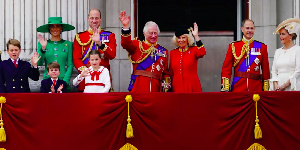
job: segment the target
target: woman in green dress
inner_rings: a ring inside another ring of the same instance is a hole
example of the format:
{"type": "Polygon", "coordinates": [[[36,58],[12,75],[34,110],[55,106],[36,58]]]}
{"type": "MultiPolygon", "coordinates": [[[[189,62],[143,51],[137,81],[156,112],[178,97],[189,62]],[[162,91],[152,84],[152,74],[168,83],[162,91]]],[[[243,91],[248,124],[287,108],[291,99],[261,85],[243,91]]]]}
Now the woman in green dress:
{"type": "Polygon", "coordinates": [[[47,64],[51,63],[52,62],[57,62],[60,66],[60,72],[59,79],[64,80],[69,85],[70,80],[72,73],[73,68],[72,57],[72,48],[73,50],[72,42],[65,40],[64,40],[60,37],[61,33],[65,31],[69,31],[75,29],[75,27],[71,25],[64,23],[62,23],[62,17],[49,17],[48,20],[48,24],[43,25],[37,28],[38,33],[39,32],[48,33],[48,31],[51,35],[51,37],[48,41],[45,37],[45,40],[41,34],[38,35],[39,44],[38,42],[38,53],[41,58],[38,63],[38,65],[43,65],[44,62],[45,66],[45,71],[42,79],[46,79],[50,77],[47,73],[47,64]],[[64,67],[67,66],[67,68],[64,67]]]}

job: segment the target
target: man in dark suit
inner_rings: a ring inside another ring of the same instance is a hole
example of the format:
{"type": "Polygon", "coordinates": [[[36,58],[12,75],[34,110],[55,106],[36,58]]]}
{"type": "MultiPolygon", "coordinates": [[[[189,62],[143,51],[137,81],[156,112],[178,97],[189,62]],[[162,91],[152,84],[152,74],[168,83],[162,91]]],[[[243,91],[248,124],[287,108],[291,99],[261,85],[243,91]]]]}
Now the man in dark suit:
{"type": "Polygon", "coordinates": [[[21,51],[21,46],[19,41],[15,39],[10,39],[7,43],[7,53],[9,54],[10,58],[7,60],[2,61],[0,64],[0,93],[25,93],[30,92],[28,77],[35,81],[39,81],[39,76],[40,74],[37,65],[37,63],[40,58],[37,53],[34,53],[34,54],[31,59],[32,67],[29,62],[24,61],[20,60],[19,56],[21,51]]]}
{"type": "Polygon", "coordinates": [[[52,62],[47,65],[47,71],[50,77],[50,78],[42,80],[41,82],[41,86],[40,91],[42,93],[63,93],[67,92],[67,87],[68,87],[66,82],[58,78],[58,77],[60,74],[60,65],[56,62],[52,62]]]}

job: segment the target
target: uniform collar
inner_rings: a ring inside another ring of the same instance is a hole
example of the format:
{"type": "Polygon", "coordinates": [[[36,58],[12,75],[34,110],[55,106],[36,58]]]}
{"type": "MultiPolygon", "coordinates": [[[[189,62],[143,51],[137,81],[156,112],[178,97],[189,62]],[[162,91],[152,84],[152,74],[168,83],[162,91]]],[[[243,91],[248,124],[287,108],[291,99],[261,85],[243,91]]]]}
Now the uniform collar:
{"type": "Polygon", "coordinates": [[[56,79],[51,78],[52,82],[55,80],[58,81],[58,78],[56,79]]]}
{"type": "Polygon", "coordinates": [[[158,45],[157,44],[157,42],[153,44],[152,44],[145,39],[144,42],[146,45],[151,46],[153,45],[154,46],[158,45]]]}
{"type": "MultiPolygon", "coordinates": [[[[91,34],[93,34],[93,30],[89,27],[88,32],[91,34]]],[[[99,25],[98,31],[99,29],[99,34],[101,31],[101,27],[99,25]]]]}
{"type": "MultiPolygon", "coordinates": [[[[20,59],[21,58],[17,58],[16,64],[18,64],[18,62],[20,59]]],[[[10,58],[13,63],[14,63],[14,59],[10,58]]]]}
{"type": "Polygon", "coordinates": [[[183,49],[179,47],[179,51],[182,52],[186,52],[189,48],[189,46],[187,46],[183,49]]]}
{"type": "Polygon", "coordinates": [[[253,37],[249,40],[245,39],[244,35],[242,41],[246,44],[250,45],[254,40],[253,37]]]}

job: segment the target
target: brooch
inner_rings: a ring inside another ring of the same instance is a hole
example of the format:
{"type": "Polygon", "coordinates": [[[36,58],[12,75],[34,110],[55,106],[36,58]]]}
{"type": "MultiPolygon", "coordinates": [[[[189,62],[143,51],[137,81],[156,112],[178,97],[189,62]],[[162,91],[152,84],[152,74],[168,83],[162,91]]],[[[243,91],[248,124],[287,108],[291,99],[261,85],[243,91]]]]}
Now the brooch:
{"type": "Polygon", "coordinates": [[[259,70],[259,66],[256,66],[254,69],[254,71],[258,71],[259,70]]]}
{"type": "Polygon", "coordinates": [[[260,61],[257,57],[254,61],[257,65],[261,62],[260,61]]]}
{"type": "Polygon", "coordinates": [[[157,71],[160,71],[161,68],[158,64],[156,67],[157,71]]]}

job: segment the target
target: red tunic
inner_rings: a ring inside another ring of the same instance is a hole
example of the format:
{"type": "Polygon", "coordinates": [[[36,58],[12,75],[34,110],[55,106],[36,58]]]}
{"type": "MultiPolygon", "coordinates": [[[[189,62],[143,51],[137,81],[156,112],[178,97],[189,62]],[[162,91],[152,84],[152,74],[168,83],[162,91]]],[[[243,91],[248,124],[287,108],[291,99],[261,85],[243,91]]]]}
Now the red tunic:
{"type": "MultiPolygon", "coordinates": [[[[132,61],[136,61],[140,60],[146,56],[146,54],[141,52],[144,51],[140,49],[140,41],[144,50],[148,50],[150,48],[151,44],[147,43],[146,45],[145,41],[141,42],[140,40],[131,40],[131,36],[127,36],[123,35],[121,37],[121,44],[123,48],[127,50],[129,54],[132,61]]],[[[137,76],[131,92],[157,92],[161,91],[161,84],[159,79],[147,77],[145,76],[137,76]]],[[[168,50],[166,50],[166,54],[164,56],[160,56],[158,60],[157,60],[149,67],[144,70],[150,72],[151,72],[156,74],[160,76],[160,79],[169,75],[168,70],[168,50]]],[[[133,71],[137,69],[138,64],[137,63],[133,63],[133,71]]],[[[156,48],[160,45],[156,44],[153,46],[156,48]]],[[[153,56],[152,59],[155,59],[155,56],[153,56]]],[[[147,57],[151,57],[150,55],[147,57]]]]}
{"type": "MultiPolygon", "coordinates": [[[[262,43],[262,46],[260,50],[260,54],[255,57],[259,60],[257,60],[250,65],[246,72],[248,73],[257,74],[261,74],[262,76],[262,80],[257,80],[248,78],[244,78],[242,77],[234,86],[231,90],[234,92],[243,91],[263,91],[263,81],[266,80],[270,79],[270,74],[268,58],[267,45],[266,45],[262,43]]],[[[232,50],[232,44],[229,44],[228,50],[223,64],[221,76],[221,83],[223,86],[223,78],[225,78],[229,79],[229,83],[230,83],[232,72],[232,68],[234,64],[235,58],[233,55],[232,50]]],[[[241,54],[242,48],[245,43],[242,41],[236,41],[238,42],[233,42],[235,49],[236,55],[238,58],[241,54]]],[[[234,72],[237,72],[240,66],[244,60],[247,55],[246,52],[239,62],[234,68],[234,72]]],[[[254,42],[251,42],[249,46],[250,51],[253,46],[254,42]]]]}
{"type": "MultiPolygon", "coordinates": [[[[90,63],[84,64],[82,60],[83,55],[89,48],[92,42],[92,41],[89,36],[93,34],[88,31],[83,32],[79,33],[75,37],[73,45],[73,64],[80,74],[81,72],[79,69],[79,68],[84,66],[89,67],[90,65],[90,63]]],[[[104,59],[101,59],[101,61],[100,65],[110,69],[109,60],[111,60],[115,58],[116,54],[116,42],[115,35],[114,33],[110,33],[108,37],[108,41],[105,41],[105,45],[98,47],[98,51],[102,54],[104,54],[104,59]]],[[[83,91],[84,89],[84,82],[81,82],[79,85],[78,89],[79,91],[83,91]]],[[[104,32],[103,30],[101,30],[100,35],[104,32]]],[[[106,32],[108,32],[108,31],[104,31],[106,32]]]]}
{"type": "Polygon", "coordinates": [[[198,59],[203,57],[206,53],[204,46],[199,47],[193,46],[194,47],[189,47],[189,49],[188,50],[184,52],[180,52],[179,48],[175,49],[170,52],[170,69],[172,85],[173,92],[202,92],[200,81],[197,72],[198,59]]]}

